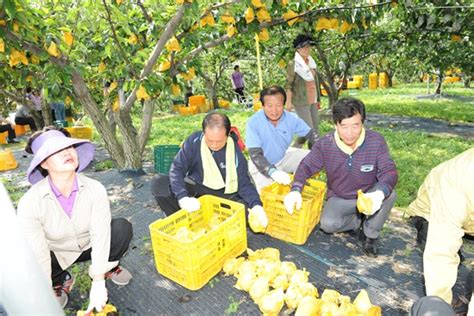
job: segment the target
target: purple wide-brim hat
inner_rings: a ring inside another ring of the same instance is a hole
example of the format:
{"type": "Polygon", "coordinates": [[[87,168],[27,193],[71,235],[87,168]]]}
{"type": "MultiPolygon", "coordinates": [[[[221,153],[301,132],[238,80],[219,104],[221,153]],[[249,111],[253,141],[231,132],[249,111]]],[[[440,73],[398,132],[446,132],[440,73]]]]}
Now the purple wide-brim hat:
{"type": "Polygon", "coordinates": [[[95,151],[95,145],[88,141],[89,140],[70,138],[66,136],[61,132],[56,130],[51,130],[44,132],[33,141],[31,148],[34,155],[27,172],[27,178],[31,184],[35,184],[44,178],[38,168],[43,161],[52,155],[60,151],[69,147],[74,146],[77,152],[79,164],[77,172],[84,170],[90,163],[93,160],[95,151]]]}

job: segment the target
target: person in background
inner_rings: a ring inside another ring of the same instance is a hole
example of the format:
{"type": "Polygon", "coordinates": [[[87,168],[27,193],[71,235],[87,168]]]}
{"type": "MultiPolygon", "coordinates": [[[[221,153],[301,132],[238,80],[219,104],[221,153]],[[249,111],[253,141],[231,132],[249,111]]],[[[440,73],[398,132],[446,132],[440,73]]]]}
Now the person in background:
{"type": "Polygon", "coordinates": [[[16,112],[15,117],[15,124],[20,125],[29,125],[32,132],[33,132],[37,131],[37,127],[35,122],[33,118],[30,114],[28,107],[24,105],[19,105],[16,112]]]}
{"type": "Polygon", "coordinates": [[[185,106],[189,106],[189,98],[194,95],[192,90],[192,86],[190,85],[188,86],[186,86],[186,91],[184,100],[185,106]]]}
{"type": "Polygon", "coordinates": [[[291,190],[284,199],[284,204],[289,214],[301,207],[302,199],[301,192],[308,178],[324,169],[327,177],[327,199],[322,212],[320,223],[320,227],[325,233],[346,232],[353,232],[358,234],[363,244],[363,251],[367,256],[374,257],[378,254],[376,242],[394,204],[396,199],[394,188],[398,179],[398,175],[395,164],[391,157],[385,140],[382,135],[364,127],[365,115],[365,106],[360,100],[352,98],[342,98],[337,101],[333,108],[333,119],[335,126],[335,131],[327,134],[318,140],[309,153],[301,162],[297,168],[291,190]],[[365,192],[365,197],[371,201],[371,208],[362,211],[357,209],[357,190],[365,192]]]}
{"type": "Polygon", "coordinates": [[[119,261],[127,250],[133,234],[131,223],[122,218],[111,219],[110,207],[106,190],[102,184],[80,173],[89,165],[94,156],[95,146],[87,140],[70,138],[55,129],[34,133],[29,139],[25,150],[34,155],[27,172],[27,179],[33,185],[20,200],[17,211],[18,219],[27,240],[46,278],[51,282],[59,304],[64,308],[68,301],[68,295],[75,280],[66,269],[74,263],[92,260],[89,270],[92,281],[88,311],[96,310],[101,311],[108,298],[105,280],[110,279],[118,285],[127,285],[132,277],[130,273],[119,265],[119,261]]]}
{"type": "Polygon", "coordinates": [[[44,126],[44,121],[42,115],[42,99],[38,90],[32,90],[32,88],[27,86],[26,91],[26,98],[32,102],[34,107],[34,109],[38,115],[38,119],[40,120],[40,124],[41,124],[40,128],[44,126]]]}
{"type": "Polygon", "coordinates": [[[13,128],[11,123],[1,115],[0,116],[0,133],[8,132],[7,142],[10,143],[18,143],[18,141],[16,139],[16,134],[14,128],[13,128]]]}
{"type": "Polygon", "coordinates": [[[237,96],[239,104],[240,103],[245,103],[246,101],[244,94],[245,82],[243,75],[240,71],[240,69],[239,65],[235,65],[234,67],[234,71],[231,75],[231,80],[232,86],[237,96]]]}
{"type": "Polygon", "coordinates": [[[35,111],[39,112],[41,115],[42,105],[42,100],[40,95],[38,91],[36,90],[32,90],[32,88],[31,87],[27,87],[26,90],[26,98],[32,102],[34,106],[35,111]]]}
{"type": "Polygon", "coordinates": [[[268,221],[259,196],[248,175],[248,169],[247,162],[235,140],[230,135],[231,124],[229,119],[226,115],[216,112],[208,113],[202,123],[202,131],[191,134],[185,141],[172,163],[169,175],[159,174],[152,179],[151,186],[151,191],[161,209],[166,215],[170,215],[182,208],[190,213],[199,210],[201,206],[197,197],[208,194],[243,203],[249,211],[254,213],[263,227],[267,227],[268,221]]]}
{"type": "Polygon", "coordinates": [[[55,121],[64,121],[66,120],[65,105],[63,102],[59,101],[60,102],[54,102],[50,103],[50,106],[53,111],[53,116],[55,121]]]}
{"type": "MultiPolygon", "coordinates": [[[[313,129],[319,134],[319,112],[321,97],[320,86],[317,73],[316,64],[314,60],[311,56],[311,47],[314,43],[313,39],[307,35],[299,34],[293,42],[293,46],[296,50],[293,60],[288,63],[287,70],[286,93],[287,91],[286,110],[290,112],[294,108],[298,116],[305,121],[308,126],[313,129]]],[[[306,140],[304,137],[299,137],[296,142],[297,146],[302,146],[306,140]]]]}
{"type": "Polygon", "coordinates": [[[316,132],[307,125],[303,120],[293,113],[284,110],[284,106],[286,99],[286,94],[284,89],[279,86],[271,86],[260,91],[260,100],[262,103],[262,110],[257,112],[247,121],[246,136],[246,145],[250,154],[249,170],[258,191],[274,182],[286,185],[290,184],[291,180],[289,173],[294,173],[299,163],[310,151],[305,149],[290,147],[292,141],[294,136],[306,137],[311,144],[315,142],[317,138],[316,132]]]}
{"type": "Polygon", "coordinates": [[[428,295],[436,295],[449,304],[458,305],[453,296],[453,288],[457,281],[463,282],[467,279],[467,284],[471,283],[471,289],[466,289],[471,295],[474,278],[460,276],[464,269],[459,255],[463,240],[463,236],[474,236],[474,147],[451,159],[442,163],[431,170],[420,187],[416,199],[408,206],[406,213],[411,216],[410,220],[417,230],[417,239],[423,249],[423,265],[426,293],[428,295]]]}

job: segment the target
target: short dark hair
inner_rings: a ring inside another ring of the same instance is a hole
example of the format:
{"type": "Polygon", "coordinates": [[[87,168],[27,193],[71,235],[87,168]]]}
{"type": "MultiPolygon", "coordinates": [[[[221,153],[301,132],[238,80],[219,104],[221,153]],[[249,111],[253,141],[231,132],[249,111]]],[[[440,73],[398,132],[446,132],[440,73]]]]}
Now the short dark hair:
{"type": "Polygon", "coordinates": [[[349,97],[339,99],[334,105],[333,108],[333,120],[335,124],[341,123],[343,119],[350,118],[357,114],[360,114],[362,119],[362,123],[364,123],[366,116],[365,107],[364,103],[360,100],[355,98],[349,97]]]}
{"type": "Polygon", "coordinates": [[[205,132],[205,129],[209,127],[210,128],[215,128],[213,127],[221,128],[225,128],[226,132],[226,135],[229,135],[231,127],[231,123],[229,118],[224,114],[217,112],[211,112],[206,115],[202,122],[202,131],[205,132]]]}
{"type": "Polygon", "coordinates": [[[261,90],[260,95],[260,100],[262,104],[263,107],[264,103],[264,97],[270,95],[275,95],[280,94],[283,96],[285,105],[287,97],[285,90],[280,86],[274,85],[261,90]]]}
{"type": "Polygon", "coordinates": [[[239,65],[235,65],[234,68],[235,71],[238,67],[239,69],[239,65]]]}
{"type": "Polygon", "coordinates": [[[314,45],[315,43],[311,35],[305,34],[300,34],[294,39],[293,43],[293,47],[296,49],[301,48],[307,45],[314,45]]]}

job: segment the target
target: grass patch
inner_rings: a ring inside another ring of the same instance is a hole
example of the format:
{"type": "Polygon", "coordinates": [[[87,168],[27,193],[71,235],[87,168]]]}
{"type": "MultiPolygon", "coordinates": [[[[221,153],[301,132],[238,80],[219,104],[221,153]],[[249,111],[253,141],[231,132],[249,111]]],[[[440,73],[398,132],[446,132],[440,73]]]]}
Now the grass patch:
{"type": "Polygon", "coordinates": [[[26,178],[26,174],[22,172],[20,172],[15,178],[11,178],[3,177],[1,179],[6,189],[15,208],[16,208],[21,197],[26,193],[27,189],[26,187],[22,187],[15,184],[18,182],[18,178],[26,178]]]}
{"type": "MultiPolygon", "coordinates": [[[[359,90],[350,90],[343,92],[344,97],[348,95],[361,99],[366,104],[368,113],[377,113],[393,115],[420,117],[426,118],[446,120],[450,122],[474,122],[474,89],[464,88],[461,83],[444,85],[443,96],[439,98],[422,98],[427,95],[426,84],[404,84],[398,85],[393,88],[385,89],[370,90],[366,88],[359,90]]],[[[430,92],[433,93],[433,87],[430,92]]]]}
{"type": "Polygon", "coordinates": [[[96,163],[95,166],[95,170],[98,171],[103,171],[108,170],[114,168],[114,164],[113,160],[109,159],[107,159],[96,163]]]}
{"type": "Polygon", "coordinates": [[[232,295],[230,296],[229,297],[229,305],[225,312],[226,315],[229,315],[237,313],[239,306],[242,302],[243,301],[236,301],[232,295]]]}
{"type": "Polygon", "coordinates": [[[373,129],[381,133],[387,141],[392,157],[396,164],[399,176],[399,179],[396,188],[398,196],[396,203],[397,206],[406,207],[416,196],[419,187],[430,170],[442,162],[450,159],[464,151],[474,146],[474,140],[466,140],[460,137],[446,137],[417,132],[395,131],[383,128],[373,129]]]}

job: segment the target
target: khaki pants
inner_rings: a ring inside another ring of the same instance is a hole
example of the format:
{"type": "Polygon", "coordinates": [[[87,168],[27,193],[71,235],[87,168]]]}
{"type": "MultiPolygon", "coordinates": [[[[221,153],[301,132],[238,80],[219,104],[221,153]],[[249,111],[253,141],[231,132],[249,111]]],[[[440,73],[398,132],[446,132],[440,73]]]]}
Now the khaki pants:
{"type": "MultiPolygon", "coordinates": [[[[278,170],[284,171],[288,173],[294,173],[302,159],[309,153],[309,149],[303,149],[299,148],[289,147],[285,154],[285,156],[275,165],[278,170]]],[[[273,179],[259,172],[259,171],[250,159],[249,164],[249,172],[259,193],[263,187],[267,186],[273,183],[273,179]]]]}

